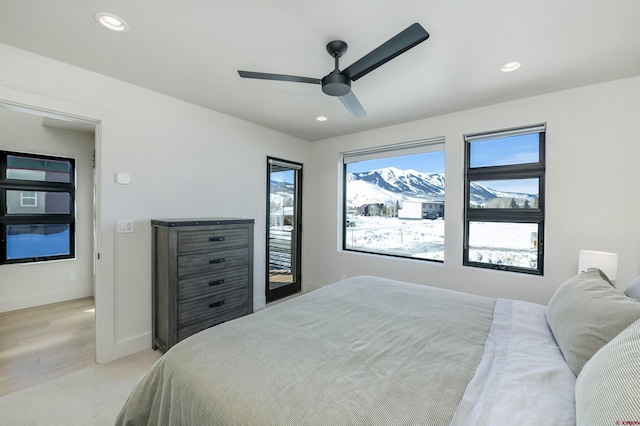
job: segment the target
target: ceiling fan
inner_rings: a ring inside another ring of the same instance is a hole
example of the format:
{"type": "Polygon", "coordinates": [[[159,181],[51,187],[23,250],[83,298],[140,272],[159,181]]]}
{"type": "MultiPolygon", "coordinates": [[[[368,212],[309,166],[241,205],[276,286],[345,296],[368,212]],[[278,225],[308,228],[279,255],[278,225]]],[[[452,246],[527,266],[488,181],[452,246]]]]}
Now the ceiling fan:
{"type": "Polygon", "coordinates": [[[407,28],[355,62],[340,72],[339,65],[339,58],[343,56],[349,46],[344,41],[338,40],[332,41],[326,45],[327,52],[335,59],[335,69],[321,79],[288,75],[245,71],[238,70],[240,77],[245,78],[283,81],[303,83],[319,84],[325,94],[337,97],[351,114],[356,117],[364,117],[366,112],[354,94],[351,89],[351,82],[355,81],[389,61],[429,38],[428,32],[417,22],[407,28]]]}

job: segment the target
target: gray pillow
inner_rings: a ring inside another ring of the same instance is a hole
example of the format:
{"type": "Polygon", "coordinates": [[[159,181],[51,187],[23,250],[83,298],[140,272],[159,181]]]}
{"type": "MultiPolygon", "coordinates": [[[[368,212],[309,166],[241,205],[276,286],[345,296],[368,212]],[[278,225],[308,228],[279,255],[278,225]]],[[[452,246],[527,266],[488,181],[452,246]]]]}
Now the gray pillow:
{"type": "Polygon", "coordinates": [[[628,424],[625,422],[640,422],[640,320],[635,322],[595,354],[585,365],[577,379],[576,386],[576,408],[577,424],[602,425],[628,424]]]}
{"type": "Polygon", "coordinates": [[[640,318],[640,304],[626,296],[601,275],[599,270],[593,269],[573,277],[561,285],[556,291],[547,305],[546,314],[547,321],[567,363],[577,377],[584,365],[599,349],[610,341],[631,324],[640,318]]]}
{"type": "Polygon", "coordinates": [[[639,301],[640,301],[640,276],[638,276],[628,285],[624,292],[627,296],[639,301]]]}

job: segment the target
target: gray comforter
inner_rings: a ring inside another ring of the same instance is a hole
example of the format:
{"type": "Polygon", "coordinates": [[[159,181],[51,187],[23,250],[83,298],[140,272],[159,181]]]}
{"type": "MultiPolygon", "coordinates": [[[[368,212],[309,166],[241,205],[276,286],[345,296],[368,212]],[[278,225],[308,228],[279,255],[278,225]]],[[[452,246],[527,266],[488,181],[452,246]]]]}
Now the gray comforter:
{"type": "Polygon", "coordinates": [[[156,363],[133,391],[118,417],[118,425],[448,425],[482,356],[493,315],[495,300],[441,289],[371,277],[355,277],[194,335],[175,346],[156,363]]]}

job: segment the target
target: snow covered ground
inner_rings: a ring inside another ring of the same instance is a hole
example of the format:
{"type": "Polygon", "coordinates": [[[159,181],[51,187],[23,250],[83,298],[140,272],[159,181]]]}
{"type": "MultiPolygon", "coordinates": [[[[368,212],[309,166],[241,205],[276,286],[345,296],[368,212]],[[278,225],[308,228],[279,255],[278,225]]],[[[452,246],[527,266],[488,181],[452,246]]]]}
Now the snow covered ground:
{"type": "Polygon", "coordinates": [[[533,269],[537,268],[537,224],[499,223],[471,223],[470,229],[469,252],[469,260],[479,262],[494,264],[514,266],[533,269]]]}
{"type": "MultiPolygon", "coordinates": [[[[346,228],[346,248],[349,249],[434,260],[444,260],[444,220],[410,220],[372,216],[353,216],[349,219],[353,225],[346,228]]],[[[535,225],[478,223],[472,224],[469,255],[470,261],[532,268],[536,267],[537,257],[535,225]]]]}
{"type": "Polygon", "coordinates": [[[444,220],[410,220],[372,216],[357,216],[350,219],[354,225],[346,228],[346,247],[350,249],[387,254],[413,257],[434,260],[444,260],[444,220]]]}

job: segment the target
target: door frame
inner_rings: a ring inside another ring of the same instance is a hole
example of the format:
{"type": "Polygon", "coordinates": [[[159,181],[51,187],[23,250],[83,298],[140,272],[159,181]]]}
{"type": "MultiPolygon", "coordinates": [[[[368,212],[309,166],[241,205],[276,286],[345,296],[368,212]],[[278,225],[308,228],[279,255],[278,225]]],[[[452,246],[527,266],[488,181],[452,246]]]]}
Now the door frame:
{"type": "Polygon", "coordinates": [[[266,217],[265,260],[265,295],[267,304],[276,300],[301,292],[302,288],[302,196],[303,164],[275,157],[267,156],[266,189],[266,217]],[[292,238],[296,238],[292,245],[292,250],[295,250],[295,268],[292,264],[292,274],[295,272],[293,283],[270,290],[270,258],[269,248],[270,220],[271,164],[275,162],[285,165],[290,165],[295,172],[296,176],[294,201],[295,199],[294,210],[295,215],[294,224],[294,228],[292,231],[292,238]]]}
{"type": "Polygon", "coordinates": [[[95,152],[95,213],[94,245],[93,249],[95,270],[94,283],[96,345],[96,363],[106,363],[125,355],[118,349],[115,341],[114,294],[114,242],[113,227],[114,219],[113,208],[114,204],[112,178],[114,174],[115,119],[112,113],[84,105],[80,105],[0,86],[0,107],[8,108],[17,111],[66,121],[87,123],[95,126],[94,146],[95,152]]]}

